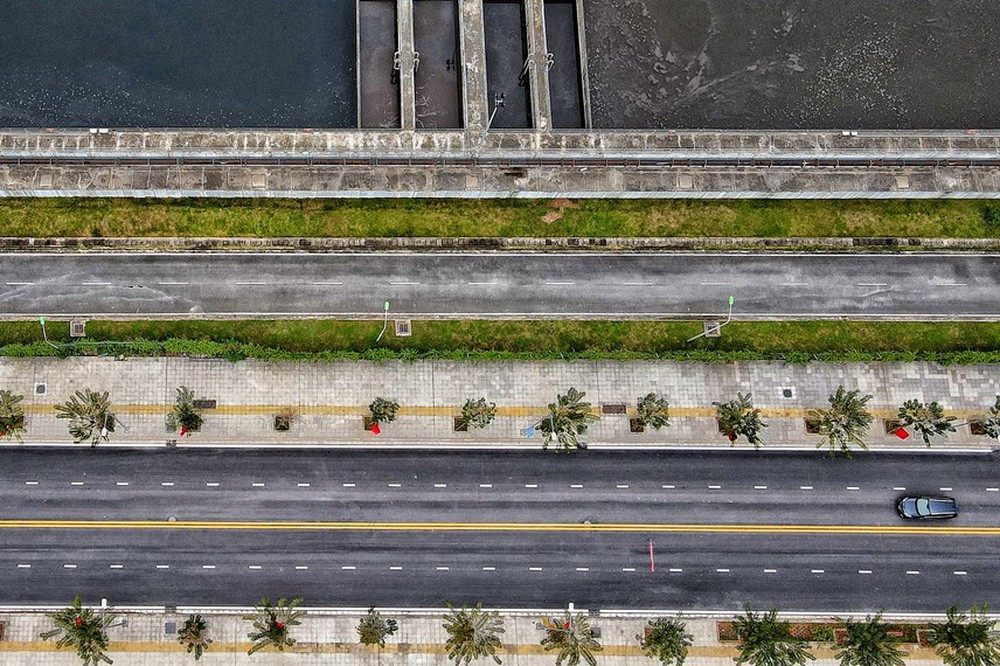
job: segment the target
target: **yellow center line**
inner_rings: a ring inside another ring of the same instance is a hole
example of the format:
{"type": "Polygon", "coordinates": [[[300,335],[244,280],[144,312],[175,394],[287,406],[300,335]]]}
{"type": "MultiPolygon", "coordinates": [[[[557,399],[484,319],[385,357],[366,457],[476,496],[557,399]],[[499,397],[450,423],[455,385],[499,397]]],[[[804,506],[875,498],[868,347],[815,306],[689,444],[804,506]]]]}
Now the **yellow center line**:
{"type": "Polygon", "coordinates": [[[883,526],[873,525],[747,524],[683,524],[606,523],[602,524],[554,523],[453,522],[347,522],[325,521],[224,521],[104,520],[0,520],[0,529],[66,529],[229,530],[340,531],[391,531],[410,532],[433,531],[498,532],[606,532],[758,534],[920,535],[931,536],[1000,536],[1000,527],[983,527],[908,525],[883,526]]]}

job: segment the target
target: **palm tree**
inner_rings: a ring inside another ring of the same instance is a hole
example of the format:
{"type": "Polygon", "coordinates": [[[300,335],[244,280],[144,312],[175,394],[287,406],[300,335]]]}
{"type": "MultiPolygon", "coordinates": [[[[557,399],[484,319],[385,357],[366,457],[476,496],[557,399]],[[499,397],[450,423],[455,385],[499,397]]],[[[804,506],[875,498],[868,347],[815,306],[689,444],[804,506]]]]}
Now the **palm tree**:
{"type": "Polygon", "coordinates": [[[204,652],[213,641],[207,637],[207,622],[201,615],[195,614],[191,614],[185,621],[180,629],[178,629],[178,641],[181,645],[185,646],[188,653],[192,653],[196,661],[200,659],[204,652]]]}
{"type": "Polygon", "coordinates": [[[807,418],[814,424],[823,439],[816,447],[820,448],[825,445],[829,447],[831,458],[838,450],[844,452],[848,457],[852,456],[852,445],[867,450],[867,445],[863,438],[875,418],[866,408],[867,403],[874,397],[870,394],[861,396],[858,388],[847,392],[842,384],[829,398],[830,408],[821,410],[811,410],[807,418]]]}
{"type": "Polygon", "coordinates": [[[920,435],[926,445],[930,446],[932,437],[936,436],[947,437],[948,433],[957,431],[953,423],[957,418],[953,416],[945,416],[943,407],[937,402],[924,403],[916,399],[912,399],[905,402],[898,412],[898,419],[903,427],[912,427],[915,432],[920,435]]]}
{"type": "Polygon", "coordinates": [[[982,421],[983,429],[986,435],[994,439],[1000,439],[1000,395],[998,395],[994,404],[988,411],[988,417],[982,421]]]}
{"type": "Polygon", "coordinates": [[[838,619],[844,626],[846,633],[846,646],[835,655],[842,666],[905,666],[904,656],[905,652],[898,647],[899,639],[890,634],[890,626],[882,622],[882,611],[873,617],[869,616],[863,621],[855,621],[849,618],[845,620],[838,619]]]}
{"type": "Polygon", "coordinates": [[[109,609],[103,609],[98,612],[83,608],[81,597],[76,596],[70,607],[46,615],[53,620],[55,627],[51,630],[42,633],[40,637],[45,641],[58,636],[56,648],[61,649],[68,647],[75,649],[84,666],[97,666],[101,664],[113,664],[112,660],[105,654],[109,643],[107,628],[115,620],[115,614],[109,609]]]}
{"type": "Polygon", "coordinates": [[[96,447],[100,441],[108,441],[108,435],[115,430],[116,418],[111,408],[108,392],[99,393],[89,389],[77,390],[72,397],[65,403],[55,405],[57,418],[70,419],[69,432],[76,444],[90,439],[92,447],[96,447]]]}
{"type": "Polygon", "coordinates": [[[195,395],[193,391],[184,386],[180,386],[176,390],[177,394],[175,404],[167,419],[167,427],[172,431],[180,430],[182,436],[187,433],[199,431],[204,422],[200,410],[195,407],[194,401],[195,395]]]}
{"type": "Polygon", "coordinates": [[[26,429],[26,421],[21,403],[24,397],[7,390],[0,390],[0,440],[6,437],[17,440],[18,442],[22,441],[22,436],[26,429]]]}
{"type": "Polygon", "coordinates": [[[382,618],[381,614],[372,607],[370,607],[366,615],[362,618],[357,627],[357,631],[359,635],[360,642],[365,645],[377,645],[381,648],[385,647],[385,638],[392,635],[397,631],[398,627],[396,620],[382,618]]]}
{"type": "Polygon", "coordinates": [[[290,628],[301,624],[299,619],[304,612],[293,610],[302,602],[302,598],[296,598],[288,602],[285,598],[281,598],[273,605],[270,599],[263,598],[255,608],[255,612],[243,618],[252,622],[254,630],[247,635],[252,640],[252,645],[247,654],[251,655],[269,646],[281,651],[297,642],[290,635],[290,628]]]}
{"type": "Polygon", "coordinates": [[[663,666],[682,666],[686,658],[689,646],[693,644],[693,635],[687,633],[685,624],[678,619],[660,618],[653,620],[649,620],[643,634],[636,636],[645,655],[653,659],[659,660],[663,666]]]}
{"type": "Polygon", "coordinates": [[[502,664],[501,659],[495,654],[502,646],[500,635],[504,633],[503,620],[497,611],[484,611],[480,603],[471,609],[463,605],[459,610],[448,604],[449,611],[444,617],[443,626],[448,635],[446,646],[449,658],[458,665],[469,664],[475,659],[483,657],[491,657],[496,664],[502,664]]]}
{"type": "Polygon", "coordinates": [[[761,437],[761,431],[768,426],[762,421],[761,410],[753,407],[751,394],[738,393],[736,400],[724,403],[714,402],[713,404],[716,408],[720,430],[734,445],[740,436],[745,437],[751,445],[758,449],[764,443],[761,437]]]}
{"type": "Polygon", "coordinates": [[[792,636],[789,623],[777,620],[777,610],[773,609],[762,614],[755,614],[747,603],[744,607],[744,614],[735,618],[734,627],[739,643],[737,647],[739,654],[736,660],[737,666],[748,664],[752,666],[805,666],[806,662],[815,658],[808,650],[807,643],[792,636]]]}
{"type": "Polygon", "coordinates": [[[585,434],[590,424],[596,421],[598,417],[591,412],[591,404],[582,400],[587,394],[572,387],[563,395],[557,395],[557,402],[548,404],[549,412],[538,425],[545,436],[542,449],[546,451],[550,443],[554,443],[557,451],[566,452],[572,449],[585,448],[585,443],[580,441],[579,437],[585,434]]]}
{"type": "Polygon", "coordinates": [[[1000,663],[1000,639],[995,634],[996,620],[987,619],[988,606],[972,607],[968,615],[961,613],[955,605],[947,610],[947,620],[943,623],[932,623],[928,642],[935,647],[938,655],[947,666],[995,666],[1000,663]]]}
{"type": "Polygon", "coordinates": [[[562,626],[549,626],[546,631],[546,636],[542,639],[541,644],[547,651],[556,650],[560,651],[556,659],[556,666],[561,666],[565,662],[567,666],[578,666],[581,659],[591,666],[596,666],[596,658],[593,653],[600,652],[603,648],[594,636],[587,616],[579,613],[574,615],[567,611],[562,626]]]}
{"type": "Polygon", "coordinates": [[[482,429],[489,425],[494,419],[496,415],[496,403],[489,402],[483,397],[476,399],[469,399],[464,403],[461,413],[456,422],[457,429],[464,431],[473,428],[482,429]]]}
{"type": "Polygon", "coordinates": [[[377,397],[369,405],[370,418],[373,424],[391,423],[396,420],[399,403],[382,397],[377,397]]]}
{"type": "Polygon", "coordinates": [[[651,392],[637,400],[637,421],[642,428],[650,426],[657,430],[670,425],[669,420],[669,404],[667,400],[654,392],[651,392]]]}

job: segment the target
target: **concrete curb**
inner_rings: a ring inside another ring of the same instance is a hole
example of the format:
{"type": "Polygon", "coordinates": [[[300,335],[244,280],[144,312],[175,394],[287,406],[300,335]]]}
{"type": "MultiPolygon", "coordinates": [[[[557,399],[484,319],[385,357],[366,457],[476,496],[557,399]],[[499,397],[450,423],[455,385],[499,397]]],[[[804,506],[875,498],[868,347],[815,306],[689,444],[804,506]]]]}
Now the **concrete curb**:
{"type": "Polygon", "coordinates": [[[252,251],[316,253],[408,251],[454,251],[477,252],[557,249],[561,251],[651,251],[711,250],[782,251],[823,250],[836,252],[963,251],[1000,251],[1000,238],[920,238],[886,237],[853,238],[849,237],[801,237],[779,238],[743,237],[497,237],[333,238],[279,237],[270,238],[228,237],[148,237],[138,238],[116,237],[91,238],[83,237],[0,237],[0,252],[199,252],[252,251]]]}

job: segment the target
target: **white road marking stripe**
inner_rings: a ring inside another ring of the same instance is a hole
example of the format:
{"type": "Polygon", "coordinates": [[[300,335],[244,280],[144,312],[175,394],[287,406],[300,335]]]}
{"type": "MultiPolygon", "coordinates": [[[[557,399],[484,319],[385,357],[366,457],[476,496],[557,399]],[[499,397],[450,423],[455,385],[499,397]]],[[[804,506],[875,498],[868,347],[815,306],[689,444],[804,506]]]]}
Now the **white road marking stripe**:
{"type": "Polygon", "coordinates": [[[129,482],[124,482],[118,481],[120,482],[116,482],[116,486],[129,486],[129,482]]]}
{"type": "Polygon", "coordinates": [[[765,485],[755,485],[754,488],[756,490],[765,490],[769,487],[765,485]]]}
{"type": "Polygon", "coordinates": [[[575,285],[575,282],[558,282],[552,281],[554,282],[545,282],[544,284],[548,286],[568,286],[575,285]]]}
{"type": "Polygon", "coordinates": [[[259,565],[248,565],[248,569],[253,570],[260,570],[262,567],[259,565]]]}
{"type": "Polygon", "coordinates": [[[206,482],[206,486],[209,487],[219,487],[220,484],[217,482],[206,482]]]}
{"type": "Polygon", "coordinates": [[[726,568],[718,568],[715,570],[719,573],[729,573],[730,571],[730,569],[726,568]]]}
{"type": "Polygon", "coordinates": [[[581,489],[584,487],[583,484],[572,484],[569,486],[573,489],[581,489]]]}
{"type": "Polygon", "coordinates": [[[618,489],[628,489],[630,485],[626,484],[617,484],[616,487],[618,489]]]}
{"type": "Polygon", "coordinates": [[[816,574],[824,574],[825,572],[825,570],[821,569],[813,569],[812,568],[811,573],[816,574]]]}
{"type": "Polygon", "coordinates": [[[864,569],[860,569],[859,568],[858,573],[859,574],[865,575],[872,574],[872,570],[864,569]]]}
{"type": "Polygon", "coordinates": [[[398,281],[394,282],[390,282],[390,285],[396,286],[419,285],[420,283],[419,282],[405,281],[398,281]]]}
{"type": "Polygon", "coordinates": [[[967,575],[967,572],[962,570],[956,570],[952,572],[955,575],[960,575],[962,576],[967,575]]]}
{"type": "Polygon", "coordinates": [[[330,281],[328,282],[313,282],[312,285],[317,286],[336,286],[344,284],[339,281],[330,281]]]}
{"type": "Polygon", "coordinates": [[[70,485],[73,486],[83,486],[84,484],[84,482],[80,481],[73,481],[75,482],[70,482],[70,485]]]}
{"type": "Polygon", "coordinates": [[[161,565],[156,565],[156,568],[159,569],[169,569],[170,567],[170,565],[166,565],[160,564],[161,565]]]}
{"type": "Polygon", "coordinates": [[[109,567],[111,569],[123,569],[124,565],[122,564],[110,564],[109,567]]]}
{"type": "Polygon", "coordinates": [[[265,485],[265,483],[261,482],[255,482],[250,485],[253,487],[264,487],[265,485]]]}
{"type": "Polygon", "coordinates": [[[905,491],[907,487],[895,486],[893,488],[894,491],[905,491]]]}
{"type": "Polygon", "coordinates": [[[267,284],[266,282],[236,282],[235,284],[238,286],[263,286],[267,284]]]}
{"type": "Polygon", "coordinates": [[[488,489],[493,487],[493,484],[479,484],[479,487],[482,488],[488,489]]]}
{"type": "Polygon", "coordinates": [[[63,564],[64,568],[69,569],[76,569],[78,565],[74,564],[63,564]]]}
{"type": "Polygon", "coordinates": [[[673,485],[662,485],[661,488],[664,489],[675,489],[675,486],[673,485]]]}
{"type": "Polygon", "coordinates": [[[1000,492],[1000,487],[987,487],[986,490],[988,492],[1000,492]]]}
{"type": "Polygon", "coordinates": [[[298,565],[294,567],[296,571],[297,570],[308,570],[308,566],[302,565],[298,565]]]}
{"type": "Polygon", "coordinates": [[[527,489],[537,489],[539,485],[535,484],[526,484],[523,486],[527,489]]]}
{"type": "Polygon", "coordinates": [[[800,486],[800,490],[812,490],[815,488],[812,486],[800,486]]]}
{"type": "Polygon", "coordinates": [[[494,571],[497,569],[494,567],[489,566],[486,566],[482,567],[483,572],[484,571],[494,571]]]}
{"type": "Polygon", "coordinates": [[[471,286],[491,286],[496,285],[499,283],[497,282],[468,282],[467,284],[471,286]]]}
{"type": "Polygon", "coordinates": [[[943,283],[937,286],[948,287],[962,287],[967,286],[967,283],[943,283]]]}
{"type": "Polygon", "coordinates": [[[310,483],[297,483],[297,487],[310,487],[310,483]]]}
{"type": "Polygon", "coordinates": [[[766,574],[773,574],[777,573],[777,570],[775,569],[765,569],[762,571],[766,574]]]}
{"type": "Polygon", "coordinates": [[[175,484],[172,482],[161,482],[161,486],[170,487],[174,486],[175,484]]]}
{"type": "Polygon", "coordinates": [[[708,488],[711,489],[721,489],[722,486],[720,485],[709,485],[708,488]]]}
{"type": "Polygon", "coordinates": [[[6,282],[7,287],[8,286],[28,286],[36,284],[33,282],[6,282]]]}
{"type": "Polygon", "coordinates": [[[588,572],[589,570],[589,568],[585,567],[578,567],[577,566],[576,571],[581,572],[588,572]]]}
{"type": "Polygon", "coordinates": [[[730,285],[733,283],[729,282],[702,282],[701,285],[704,286],[725,286],[730,285]]]}
{"type": "Polygon", "coordinates": [[[17,563],[17,568],[31,568],[32,565],[30,564],[25,564],[19,563],[18,565],[17,563]]]}
{"type": "Polygon", "coordinates": [[[864,287],[881,287],[888,286],[887,283],[859,283],[855,286],[864,287]]]}
{"type": "Polygon", "coordinates": [[[542,568],[540,567],[529,567],[528,570],[531,571],[542,571],[542,568]]]}
{"type": "Polygon", "coordinates": [[[27,481],[26,480],[25,485],[31,486],[35,486],[39,485],[39,482],[37,481],[27,481]]]}
{"type": "Polygon", "coordinates": [[[400,488],[402,484],[398,483],[390,483],[389,482],[388,487],[393,488],[400,488]]]}
{"type": "Polygon", "coordinates": [[[356,487],[356,484],[354,483],[343,483],[343,487],[348,488],[352,488],[356,487]]]}
{"type": "Polygon", "coordinates": [[[190,284],[187,282],[158,282],[157,284],[160,286],[184,286],[190,284]]]}
{"type": "Polygon", "coordinates": [[[846,490],[851,491],[859,491],[860,489],[859,487],[855,486],[848,486],[846,489],[846,490]]]}
{"type": "Polygon", "coordinates": [[[939,490],[942,491],[949,492],[947,491],[951,491],[954,489],[951,487],[940,487],[939,490]]]}
{"type": "Polygon", "coordinates": [[[622,572],[634,572],[637,570],[634,568],[622,568],[622,572]]]}
{"type": "Polygon", "coordinates": [[[398,571],[403,569],[403,567],[401,566],[390,566],[389,569],[391,570],[398,571]]]}
{"type": "Polygon", "coordinates": [[[110,282],[82,282],[81,285],[84,286],[107,286],[111,284],[110,282]]]}
{"type": "Polygon", "coordinates": [[[434,484],[434,487],[437,488],[446,488],[447,486],[447,484],[443,484],[434,484]]]}
{"type": "Polygon", "coordinates": [[[918,575],[921,573],[917,570],[907,570],[906,573],[906,575],[918,575]]]}
{"type": "Polygon", "coordinates": [[[667,570],[669,571],[667,572],[674,573],[682,573],[684,569],[680,568],[671,568],[667,570]]]}
{"type": "Polygon", "coordinates": [[[342,570],[356,570],[356,566],[346,565],[341,567],[342,570]]]}
{"type": "Polygon", "coordinates": [[[205,569],[215,569],[216,567],[216,565],[202,565],[202,568],[205,569]]]}
{"type": "Polygon", "coordinates": [[[440,566],[435,568],[438,571],[448,571],[449,569],[449,567],[445,566],[440,566]]]}

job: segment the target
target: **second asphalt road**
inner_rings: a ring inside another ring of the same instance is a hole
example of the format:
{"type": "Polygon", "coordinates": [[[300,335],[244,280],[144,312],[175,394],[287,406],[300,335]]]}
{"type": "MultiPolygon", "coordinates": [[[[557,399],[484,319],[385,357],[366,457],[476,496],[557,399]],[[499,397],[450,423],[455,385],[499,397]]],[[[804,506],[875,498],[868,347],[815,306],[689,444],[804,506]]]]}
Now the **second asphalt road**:
{"type": "Polygon", "coordinates": [[[0,313],[6,317],[71,316],[152,318],[167,316],[313,316],[382,318],[384,301],[390,302],[390,316],[420,318],[695,318],[724,316],[730,294],[736,297],[735,315],[741,319],[848,318],[943,318],[1000,319],[1000,263],[995,256],[971,254],[864,254],[604,253],[540,253],[188,254],[10,254],[0,256],[0,313]]]}

